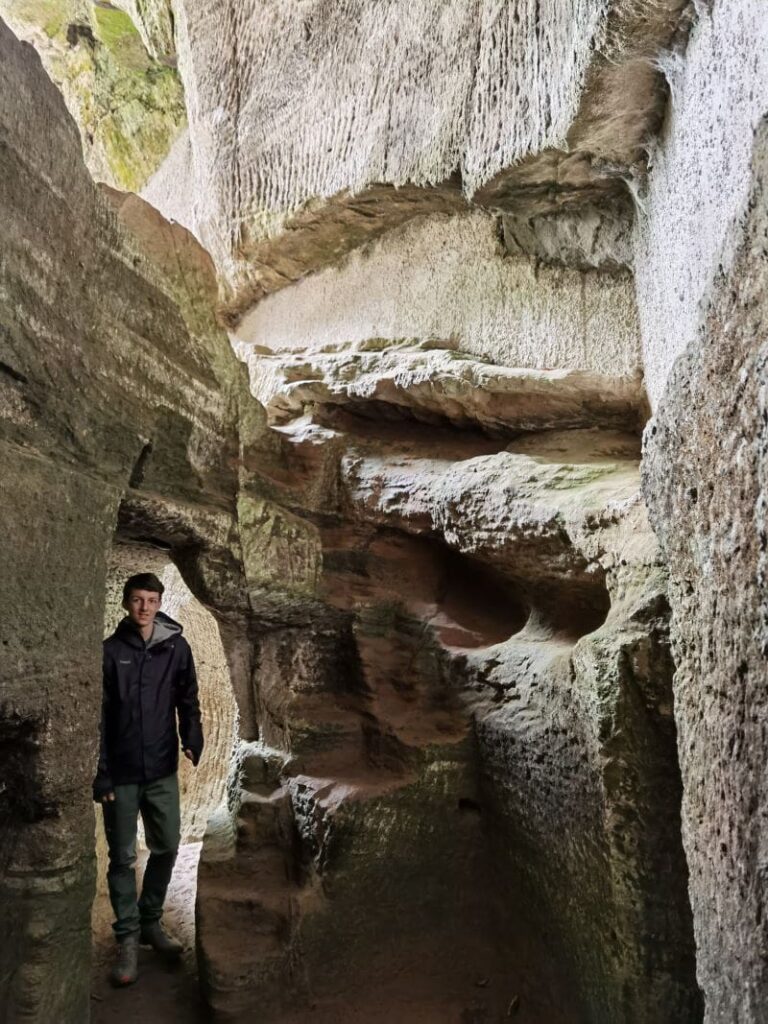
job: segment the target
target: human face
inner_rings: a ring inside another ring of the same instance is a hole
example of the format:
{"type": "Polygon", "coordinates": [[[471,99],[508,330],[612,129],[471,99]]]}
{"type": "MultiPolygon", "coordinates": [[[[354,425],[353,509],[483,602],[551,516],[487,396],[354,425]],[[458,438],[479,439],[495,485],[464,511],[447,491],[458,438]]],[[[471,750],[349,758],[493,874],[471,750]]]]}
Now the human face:
{"type": "Polygon", "coordinates": [[[132,589],[123,606],[132,622],[141,629],[147,629],[151,627],[161,603],[161,595],[157,592],[140,589],[132,589]]]}

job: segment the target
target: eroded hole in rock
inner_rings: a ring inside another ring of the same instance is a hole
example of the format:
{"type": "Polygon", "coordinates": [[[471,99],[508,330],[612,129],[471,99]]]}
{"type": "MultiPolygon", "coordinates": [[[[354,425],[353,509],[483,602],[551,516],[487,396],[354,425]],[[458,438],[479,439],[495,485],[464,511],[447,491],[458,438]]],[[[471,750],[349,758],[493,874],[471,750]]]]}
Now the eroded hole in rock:
{"type": "MultiPolygon", "coordinates": [[[[489,454],[503,449],[510,439],[501,435],[492,437],[471,421],[459,427],[443,417],[416,419],[408,409],[374,401],[353,406],[329,405],[321,406],[313,411],[313,420],[352,438],[377,442],[407,451],[411,448],[439,450],[445,458],[458,460],[489,454]]],[[[290,427],[277,429],[290,431],[290,427]]]]}
{"type": "Polygon", "coordinates": [[[592,583],[572,583],[560,586],[545,585],[532,588],[528,596],[531,607],[531,614],[525,626],[525,635],[541,640],[558,638],[567,641],[574,642],[579,638],[595,631],[606,621],[611,605],[610,596],[604,582],[596,581],[592,583]]]}
{"type": "Polygon", "coordinates": [[[329,598],[348,607],[384,605],[400,608],[424,628],[430,628],[445,647],[466,648],[486,647],[504,641],[524,627],[528,614],[528,609],[518,589],[497,570],[450,548],[434,539],[412,536],[393,530],[379,530],[367,543],[353,573],[336,574],[328,583],[329,598]]]}
{"type": "Polygon", "coordinates": [[[503,642],[521,629],[525,621],[526,605],[519,592],[501,573],[470,558],[448,550],[445,555],[444,572],[437,615],[429,621],[445,646],[471,648],[484,647],[503,642]]]}
{"type": "Polygon", "coordinates": [[[458,803],[458,809],[462,812],[468,812],[478,814],[482,813],[482,806],[475,800],[470,798],[460,797],[458,803]]]}
{"type": "Polygon", "coordinates": [[[312,409],[316,421],[330,425],[344,425],[362,433],[367,430],[373,432],[384,431],[388,425],[393,431],[399,428],[402,436],[428,430],[443,431],[457,430],[462,431],[476,429],[476,423],[470,416],[462,416],[459,409],[456,410],[456,417],[452,419],[447,413],[417,405],[397,404],[391,401],[370,398],[363,400],[348,399],[342,408],[336,405],[321,404],[312,409]]]}
{"type": "Polygon", "coordinates": [[[152,453],[153,447],[152,442],[150,441],[145,443],[136,461],[129,480],[129,486],[133,488],[137,488],[141,486],[143,482],[147,463],[152,453]]]}

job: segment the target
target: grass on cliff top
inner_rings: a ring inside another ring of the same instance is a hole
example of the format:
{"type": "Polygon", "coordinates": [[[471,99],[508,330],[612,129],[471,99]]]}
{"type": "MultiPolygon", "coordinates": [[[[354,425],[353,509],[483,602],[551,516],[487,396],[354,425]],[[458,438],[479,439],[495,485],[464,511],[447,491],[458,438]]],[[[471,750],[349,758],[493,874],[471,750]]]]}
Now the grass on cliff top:
{"type": "Polygon", "coordinates": [[[147,52],[139,33],[128,14],[117,9],[94,4],[93,12],[96,29],[95,33],[100,42],[109,50],[116,63],[128,70],[139,72],[148,71],[154,63],[147,52]]]}
{"type": "Polygon", "coordinates": [[[6,16],[13,22],[39,26],[49,38],[64,34],[69,21],[71,5],[67,0],[0,0],[0,14],[6,16]]]}

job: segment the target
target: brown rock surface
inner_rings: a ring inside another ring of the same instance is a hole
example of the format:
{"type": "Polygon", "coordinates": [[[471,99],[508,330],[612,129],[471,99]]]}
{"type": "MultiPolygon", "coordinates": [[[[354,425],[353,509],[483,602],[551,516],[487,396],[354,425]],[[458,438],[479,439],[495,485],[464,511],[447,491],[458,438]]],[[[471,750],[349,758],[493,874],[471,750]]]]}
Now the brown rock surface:
{"type": "MultiPolygon", "coordinates": [[[[221,332],[201,328],[191,311],[205,307],[212,323],[198,268],[183,272],[188,235],[181,227],[158,231],[155,252],[147,254],[98,194],[84,166],[77,131],[32,47],[21,43],[0,22],[0,217],[3,227],[0,291],[1,504],[4,529],[0,722],[1,737],[0,862],[3,929],[0,1001],[4,1021],[85,1021],[88,1005],[89,912],[93,887],[93,822],[90,784],[95,760],[100,682],[99,657],[107,558],[115,529],[166,540],[196,592],[213,605],[219,595],[201,585],[213,559],[234,578],[239,570],[233,527],[236,439],[232,387],[238,373],[221,332]]],[[[243,613],[235,600],[222,608],[233,617],[243,613]]]]}
{"type": "MultiPolygon", "coordinates": [[[[255,804],[283,808],[271,825],[253,827],[253,780],[246,782],[234,812],[237,836],[222,846],[218,832],[205,840],[199,892],[199,935],[203,989],[219,1018],[245,1021],[256,1004],[269,1021],[309,1011],[352,1020],[362,987],[405,1021],[503,1013],[516,992],[536,1021],[695,1021],[699,1015],[682,850],[663,569],[639,499],[637,409],[623,405],[625,430],[561,429],[503,437],[484,435],[463,418],[461,428],[380,414],[387,404],[371,399],[336,406],[326,396],[360,380],[360,366],[330,355],[312,359],[318,402],[285,406],[267,448],[262,435],[245,447],[239,504],[253,512],[241,522],[252,606],[259,622],[258,711],[265,747],[247,756],[267,763],[255,804]],[[233,946],[224,922],[236,920],[240,931],[261,936],[256,946],[233,946]]],[[[547,426],[569,427],[568,373],[552,381],[547,426]]]]}

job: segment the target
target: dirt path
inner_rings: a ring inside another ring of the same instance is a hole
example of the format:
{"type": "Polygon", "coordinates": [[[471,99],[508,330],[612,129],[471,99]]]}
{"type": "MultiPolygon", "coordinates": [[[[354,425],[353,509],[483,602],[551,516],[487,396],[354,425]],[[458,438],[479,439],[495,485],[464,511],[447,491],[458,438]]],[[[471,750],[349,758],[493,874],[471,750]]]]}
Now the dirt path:
{"type": "MultiPolygon", "coordinates": [[[[115,949],[111,928],[112,913],[106,892],[99,890],[93,911],[94,947],[91,1010],[91,1024],[204,1024],[210,1020],[199,994],[195,956],[195,904],[197,867],[201,843],[181,846],[167,900],[164,921],[170,931],[184,943],[184,953],[177,965],[169,964],[148,949],[140,949],[140,977],[135,984],[123,989],[114,989],[107,979],[115,949]]],[[[488,1004],[499,1005],[501,998],[485,980],[481,988],[467,991],[465,999],[448,998],[442,1001],[415,991],[412,982],[394,980],[384,991],[364,993],[343,1003],[317,1003],[282,1018],[280,1024],[446,1024],[493,1024],[514,1017],[525,1023],[552,1019],[547,1014],[517,1017],[517,999],[511,998],[506,1014],[491,1013],[488,1004]]],[[[146,852],[140,855],[139,870],[141,875],[147,856],[146,852]]]]}
{"type": "MultiPolygon", "coordinates": [[[[193,843],[180,849],[166,903],[164,922],[172,933],[184,943],[185,951],[179,963],[174,966],[165,962],[150,949],[141,949],[139,965],[140,973],[137,983],[124,989],[115,989],[109,984],[108,974],[114,953],[114,942],[111,931],[111,910],[106,892],[99,892],[94,907],[94,944],[91,1013],[91,1024],[176,1024],[182,1020],[185,1024],[203,1024],[207,1019],[199,994],[195,959],[194,914],[197,866],[201,843],[193,843]]],[[[139,867],[142,873],[146,857],[143,853],[139,867]]]]}

